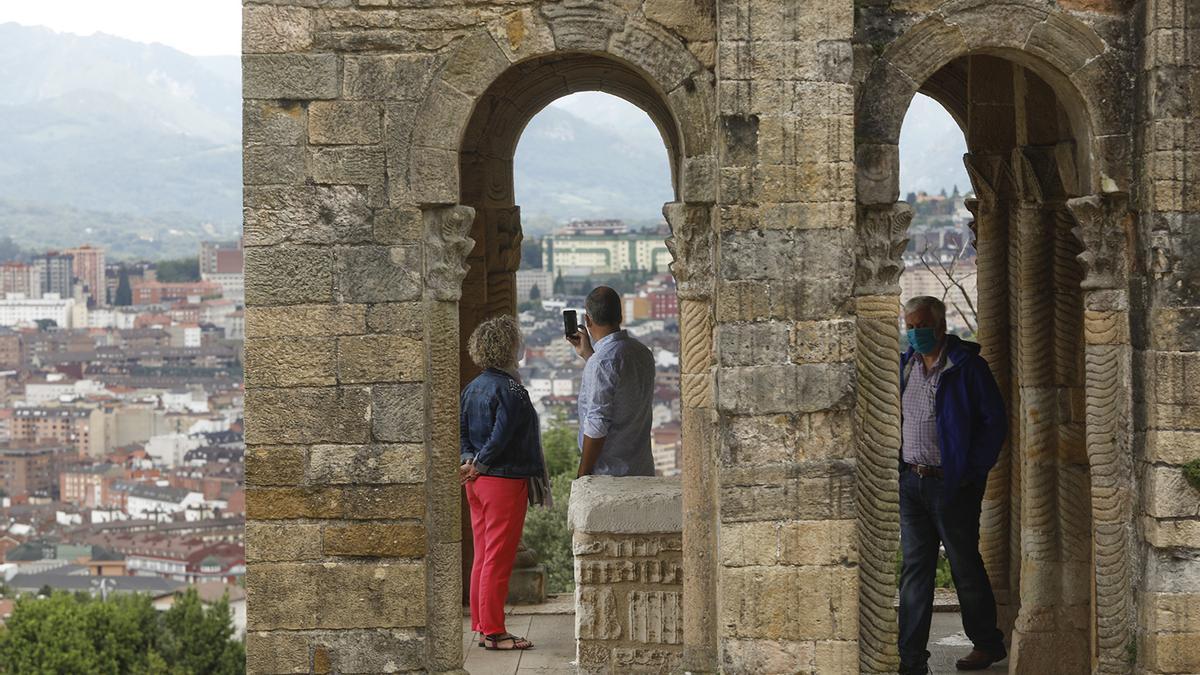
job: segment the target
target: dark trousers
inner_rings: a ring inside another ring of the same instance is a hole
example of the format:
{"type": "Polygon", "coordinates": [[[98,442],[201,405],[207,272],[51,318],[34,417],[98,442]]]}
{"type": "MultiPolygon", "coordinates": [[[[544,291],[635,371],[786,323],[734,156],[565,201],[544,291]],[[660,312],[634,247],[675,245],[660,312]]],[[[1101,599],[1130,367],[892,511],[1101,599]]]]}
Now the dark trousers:
{"type": "Polygon", "coordinates": [[[900,476],[901,543],[903,559],[900,583],[899,634],[898,646],[903,670],[923,668],[930,654],[926,649],[930,630],[936,569],[940,542],[945,548],[961,609],[964,630],[976,649],[984,650],[995,658],[1006,656],[1002,632],[998,629],[995,599],[979,550],[979,522],[985,485],[981,483],[964,485],[949,499],[942,503],[943,479],[935,477],[921,477],[906,469],[900,476]]]}

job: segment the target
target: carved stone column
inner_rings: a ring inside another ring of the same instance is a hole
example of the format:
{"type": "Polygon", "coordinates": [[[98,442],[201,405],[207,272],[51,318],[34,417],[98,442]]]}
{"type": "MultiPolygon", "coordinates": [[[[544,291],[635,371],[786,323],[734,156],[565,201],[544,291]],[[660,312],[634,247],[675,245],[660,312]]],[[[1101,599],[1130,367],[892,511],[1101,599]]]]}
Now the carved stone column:
{"type": "Polygon", "coordinates": [[[1085,248],[1078,256],[1088,272],[1083,280],[1086,381],[1086,437],[1091,483],[1092,538],[1095,588],[1096,673],[1123,673],[1129,671],[1129,646],[1133,638],[1132,547],[1133,538],[1131,428],[1132,392],[1129,321],[1127,233],[1133,231],[1132,215],[1128,208],[1128,196],[1121,192],[1072,199],[1067,203],[1078,225],[1072,230],[1085,248]]]}
{"type": "Polygon", "coordinates": [[[899,350],[900,275],[905,267],[901,256],[908,243],[907,230],[914,213],[906,202],[858,207],[857,218],[859,241],[855,286],[857,396],[855,410],[857,455],[856,478],[860,595],[859,622],[859,672],[894,672],[898,667],[896,614],[892,605],[896,588],[895,558],[899,540],[898,464],[901,445],[899,350]]]}
{"type": "Polygon", "coordinates": [[[458,485],[459,349],[459,300],[462,294],[462,283],[468,272],[465,262],[475,243],[468,235],[474,216],[473,208],[459,205],[426,209],[423,214],[424,233],[426,342],[429,347],[428,402],[429,418],[425,423],[430,435],[428,439],[426,524],[427,534],[427,643],[429,669],[434,672],[461,672],[463,660],[461,632],[461,517],[458,485]]]}
{"type": "Polygon", "coordinates": [[[717,672],[717,532],[718,520],[715,437],[716,417],[713,388],[715,362],[713,346],[713,245],[711,204],[667,203],[662,211],[673,232],[666,242],[673,259],[670,269],[676,280],[680,322],[681,386],[683,537],[683,571],[686,582],[683,598],[684,650],[682,670],[694,673],[717,672]]]}
{"type": "Polygon", "coordinates": [[[1056,500],[1057,436],[1055,429],[1057,404],[1052,353],[1054,326],[1052,231],[1038,169],[1019,148],[1012,158],[1017,200],[1011,221],[1017,238],[1016,279],[1016,320],[1013,327],[1016,346],[1016,375],[1019,397],[1018,426],[1010,431],[1018,437],[1021,448],[1021,500],[1020,535],[1021,543],[1020,608],[1013,628],[1011,666],[1018,672],[1048,672],[1039,669],[1050,655],[1057,619],[1055,611],[1058,602],[1060,581],[1056,500]]]}
{"type": "MultiPolygon", "coordinates": [[[[977,268],[977,340],[993,374],[1009,411],[1011,411],[1010,342],[1008,264],[1008,203],[1000,197],[1001,193],[1012,194],[1012,180],[1007,158],[997,155],[964,155],[964,161],[976,196],[965,204],[974,216],[972,225],[977,268]]],[[[1010,552],[1012,493],[1011,449],[1013,445],[1010,433],[1001,449],[996,464],[989,473],[980,519],[980,551],[996,596],[1001,627],[1006,633],[1010,632],[1016,603],[1010,596],[1010,552]]]]}

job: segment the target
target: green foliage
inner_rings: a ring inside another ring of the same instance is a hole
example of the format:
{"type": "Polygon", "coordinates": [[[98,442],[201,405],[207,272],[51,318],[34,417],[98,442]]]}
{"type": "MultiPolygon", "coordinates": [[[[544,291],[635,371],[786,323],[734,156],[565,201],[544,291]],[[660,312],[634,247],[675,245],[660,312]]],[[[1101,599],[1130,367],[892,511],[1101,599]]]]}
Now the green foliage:
{"type": "Polygon", "coordinates": [[[119,269],[119,277],[114,302],[115,306],[128,306],[132,305],[132,292],[128,269],[123,264],[119,269]]]}
{"type": "Polygon", "coordinates": [[[541,300],[541,290],[536,284],[531,287],[529,295],[529,301],[541,300]]]}
{"type": "Polygon", "coordinates": [[[1183,470],[1184,476],[1188,483],[1194,488],[1200,490],[1200,458],[1191,461],[1183,466],[1183,470]]]}
{"type": "Polygon", "coordinates": [[[199,257],[195,258],[184,258],[160,261],[156,265],[157,280],[164,282],[172,283],[185,282],[195,282],[200,280],[199,257]]]}
{"type": "Polygon", "coordinates": [[[570,496],[571,483],[574,477],[573,473],[553,476],[551,480],[551,490],[553,498],[553,506],[549,508],[531,508],[526,517],[523,537],[526,545],[537,553],[546,571],[547,592],[558,594],[571,592],[574,586],[571,535],[567,521],[567,513],[570,496]]]}
{"type": "Polygon", "coordinates": [[[526,518],[524,533],[524,543],[538,554],[547,572],[547,590],[551,593],[567,593],[573,589],[573,558],[570,532],[567,521],[571,483],[578,469],[579,456],[575,431],[560,418],[554,422],[542,437],[543,451],[551,481],[553,504],[552,508],[531,508],[526,518]]]}
{"type": "Polygon", "coordinates": [[[103,601],[84,593],[53,593],[44,598],[26,596],[18,600],[4,630],[0,634],[0,671],[16,673],[66,673],[157,675],[230,675],[244,673],[244,645],[231,639],[233,631],[228,603],[223,601],[208,609],[203,608],[194,590],[190,589],[162,616],[154,609],[148,596],[120,594],[103,601]]]}

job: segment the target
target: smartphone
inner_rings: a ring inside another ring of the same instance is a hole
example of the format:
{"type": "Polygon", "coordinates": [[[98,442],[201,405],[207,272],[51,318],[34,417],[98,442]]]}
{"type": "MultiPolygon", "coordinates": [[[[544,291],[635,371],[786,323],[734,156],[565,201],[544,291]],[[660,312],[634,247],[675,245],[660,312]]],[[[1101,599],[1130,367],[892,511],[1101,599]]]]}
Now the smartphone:
{"type": "Polygon", "coordinates": [[[575,310],[563,310],[564,333],[567,338],[575,336],[578,332],[579,329],[577,311],[575,310]]]}

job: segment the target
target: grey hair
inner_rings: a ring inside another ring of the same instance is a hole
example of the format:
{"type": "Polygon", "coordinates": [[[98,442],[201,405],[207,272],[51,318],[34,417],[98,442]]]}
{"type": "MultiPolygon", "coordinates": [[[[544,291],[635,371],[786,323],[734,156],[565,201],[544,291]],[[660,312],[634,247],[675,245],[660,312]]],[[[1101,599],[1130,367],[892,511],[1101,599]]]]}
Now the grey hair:
{"type": "Polygon", "coordinates": [[[904,303],[904,310],[905,316],[924,308],[929,308],[935,320],[941,323],[945,323],[946,308],[944,303],[936,297],[930,296],[916,296],[904,303]]]}

